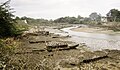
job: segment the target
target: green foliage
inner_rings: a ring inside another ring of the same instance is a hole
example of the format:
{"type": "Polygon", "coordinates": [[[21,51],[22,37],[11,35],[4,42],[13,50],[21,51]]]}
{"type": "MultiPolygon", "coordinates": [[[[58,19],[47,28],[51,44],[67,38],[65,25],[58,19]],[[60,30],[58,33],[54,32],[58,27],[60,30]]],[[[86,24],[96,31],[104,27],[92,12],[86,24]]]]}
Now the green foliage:
{"type": "Polygon", "coordinates": [[[12,54],[14,49],[15,49],[16,44],[15,46],[16,43],[12,40],[11,42],[10,38],[6,38],[8,39],[0,39],[0,52],[2,56],[3,54],[3,56],[8,54],[12,54]]]}
{"type": "Polygon", "coordinates": [[[112,21],[120,22],[120,11],[117,9],[112,9],[107,13],[107,17],[108,21],[114,22],[112,21]]]}
{"type": "Polygon", "coordinates": [[[9,5],[10,0],[6,2],[1,5],[0,6],[0,37],[12,36],[15,35],[16,31],[16,29],[14,25],[15,21],[13,18],[14,16],[11,11],[12,10],[9,5]]]}
{"type": "Polygon", "coordinates": [[[94,12],[93,13],[92,12],[88,18],[86,17],[81,17],[79,14],[78,17],[72,17],[66,16],[68,17],[62,17],[55,20],[53,21],[56,23],[63,23],[76,24],[83,24],[96,25],[98,24],[101,25],[100,20],[101,22],[101,14],[96,14],[98,13],[94,12]]]}
{"type": "Polygon", "coordinates": [[[101,21],[101,15],[96,13],[97,12],[94,12],[90,14],[89,17],[92,21],[101,21]]]}
{"type": "Polygon", "coordinates": [[[62,17],[55,20],[53,21],[56,23],[63,23],[76,24],[83,24],[83,17],[82,17],[78,15],[77,19],[76,17],[68,17],[70,16],[66,17],[62,17]]]}
{"type": "MultiPolygon", "coordinates": [[[[24,16],[25,17],[21,17],[21,21],[26,21],[25,20],[27,21],[27,24],[32,25],[47,25],[53,22],[52,20],[48,21],[47,19],[41,19],[43,18],[39,19],[36,19],[24,16]]],[[[23,22],[23,23],[24,23],[25,22],[23,22]]]]}

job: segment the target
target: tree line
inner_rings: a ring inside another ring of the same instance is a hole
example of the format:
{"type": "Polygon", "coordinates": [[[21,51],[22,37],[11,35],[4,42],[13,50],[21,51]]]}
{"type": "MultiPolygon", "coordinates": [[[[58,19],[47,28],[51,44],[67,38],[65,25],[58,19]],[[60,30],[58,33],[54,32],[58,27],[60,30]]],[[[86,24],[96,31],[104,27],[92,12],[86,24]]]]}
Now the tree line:
{"type": "Polygon", "coordinates": [[[57,23],[62,23],[77,24],[92,24],[92,22],[97,24],[101,24],[103,22],[120,22],[120,11],[117,9],[111,9],[106,15],[106,17],[101,15],[100,13],[94,12],[89,15],[89,17],[83,17],[79,15],[76,17],[72,16],[74,17],[67,16],[65,17],[61,17],[54,20],[40,19],[36,19],[28,17],[25,16],[20,18],[21,17],[16,17],[17,20],[25,20],[29,23],[27,24],[42,24],[57,23]],[[102,21],[102,19],[105,20],[107,21],[102,21]]]}
{"type": "Polygon", "coordinates": [[[68,17],[62,17],[55,20],[54,21],[54,22],[59,23],[68,23],[72,24],[70,23],[75,24],[83,24],[87,22],[85,21],[89,22],[92,21],[101,22],[103,17],[106,18],[107,22],[120,22],[120,11],[117,9],[111,9],[106,15],[106,17],[102,16],[100,15],[102,14],[99,14],[96,12],[91,13],[89,16],[90,17],[83,17],[79,16],[76,18],[77,17],[72,17],[66,16],[68,17]]]}
{"type": "MultiPolygon", "coordinates": [[[[12,19],[16,16],[14,15],[13,14],[13,9],[9,7],[10,0],[8,0],[8,1],[0,5],[0,37],[7,36],[13,36],[20,33],[17,32],[19,32],[18,28],[16,26],[16,20],[25,20],[29,23],[27,24],[38,24],[42,23],[42,24],[57,23],[62,23],[77,24],[86,24],[92,21],[99,22],[97,23],[101,22],[102,17],[101,14],[99,14],[95,12],[92,13],[88,16],[90,17],[83,17],[79,15],[77,16],[79,17],[69,17],[71,16],[61,17],[60,18],[53,20],[41,19],[37,19],[26,17],[20,17],[22,18],[17,17],[14,19],[12,19]]],[[[112,9],[106,14],[106,18],[108,22],[120,22],[120,11],[117,9],[112,9]]]]}

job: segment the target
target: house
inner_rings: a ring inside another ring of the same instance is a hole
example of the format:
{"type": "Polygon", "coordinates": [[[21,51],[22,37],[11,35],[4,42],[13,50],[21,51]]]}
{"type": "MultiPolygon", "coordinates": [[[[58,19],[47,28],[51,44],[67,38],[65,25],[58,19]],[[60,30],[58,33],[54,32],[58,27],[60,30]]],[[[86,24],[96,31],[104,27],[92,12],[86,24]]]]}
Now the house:
{"type": "Polygon", "coordinates": [[[107,17],[101,17],[101,22],[108,22],[107,17]]]}

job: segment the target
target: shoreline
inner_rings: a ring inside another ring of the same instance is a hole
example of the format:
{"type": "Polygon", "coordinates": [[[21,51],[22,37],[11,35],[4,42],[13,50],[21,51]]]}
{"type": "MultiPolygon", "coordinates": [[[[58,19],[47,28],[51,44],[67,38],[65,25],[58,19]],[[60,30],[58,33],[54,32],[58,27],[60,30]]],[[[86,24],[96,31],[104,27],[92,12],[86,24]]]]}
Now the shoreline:
{"type": "Polygon", "coordinates": [[[104,28],[96,27],[77,27],[79,28],[75,28],[69,29],[76,32],[81,32],[92,33],[105,34],[116,35],[120,35],[120,31],[114,32],[113,30],[109,30],[104,28]]]}
{"type": "MultiPolygon", "coordinates": [[[[66,39],[66,38],[70,38],[68,37],[60,36],[53,33],[49,33],[49,34],[39,32],[36,34],[33,30],[33,34],[32,32],[31,35],[26,34],[26,35],[21,41],[21,45],[17,48],[14,51],[13,55],[9,56],[11,59],[9,63],[7,63],[6,68],[8,68],[7,70],[11,68],[12,69],[16,69],[16,70],[21,68],[22,69],[28,70],[32,69],[41,70],[39,69],[50,70],[73,70],[71,69],[77,70],[81,70],[79,69],[86,70],[90,69],[93,70],[97,70],[98,68],[102,70],[103,69],[108,69],[106,70],[113,69],[119,70],[119,65],[120,63],[119,58],[120,54],[119,56],[120,51],[118,50],[110,50],[96,51],[92,52],[87,50],[86,48],[86,44],[82,44],[82,46],[77,46],[80,48],[73,49],[73,48],[65,50],[57,50],[60,48],[56,48],[56,50],[50,51],[45,50],[46,44],[46,42],[53,41],[58,41],[67,42],[66,39]],[[111,60],[111,57],[115,57],[113,58],[111,60]],[[81,66],[80,64],[81,62],[81,66]],[[111,54],[108,54],[109,53],[111,54]],[[116,55],[118,56],[115,56],[116,55]],[[119,60],[116,60],[117,59],[119,60]],[[17,66],[19,67],[16,67],[17,66]]],[[[57,30],[54,31],[54,28],[53,31],[53,32],[57,32],[57,30]]],[[[68,41],[68,43],[73,43],[70,41],[68,41]]],[[[51,28],[50,32],[52,30],[51,28]]]]}

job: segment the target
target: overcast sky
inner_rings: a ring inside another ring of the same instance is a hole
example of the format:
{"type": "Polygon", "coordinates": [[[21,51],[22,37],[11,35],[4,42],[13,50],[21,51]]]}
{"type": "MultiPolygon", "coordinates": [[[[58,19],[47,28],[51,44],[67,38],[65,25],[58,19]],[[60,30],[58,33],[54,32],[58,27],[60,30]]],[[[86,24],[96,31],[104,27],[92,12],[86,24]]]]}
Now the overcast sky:
{"type": "MultiPolygon", "coordinates": [[[[88,17],[90,13],[95,12],[97,12],[104,16],[105,16],[106,13],[111,9],[115,8],[120,10],[120,0],[11,0],[11,2],[10,6],[16,11],[15,14],[16,15],[21,16],[19,17],[23,16],[27,16],[37,18],[55,19],[60,17],[69,16],[75,16],[80,15],[84,17],[88,17]]],[[[3,2],[7,1],[5,0],[0,0],[0,3],[3,2]]]]}

